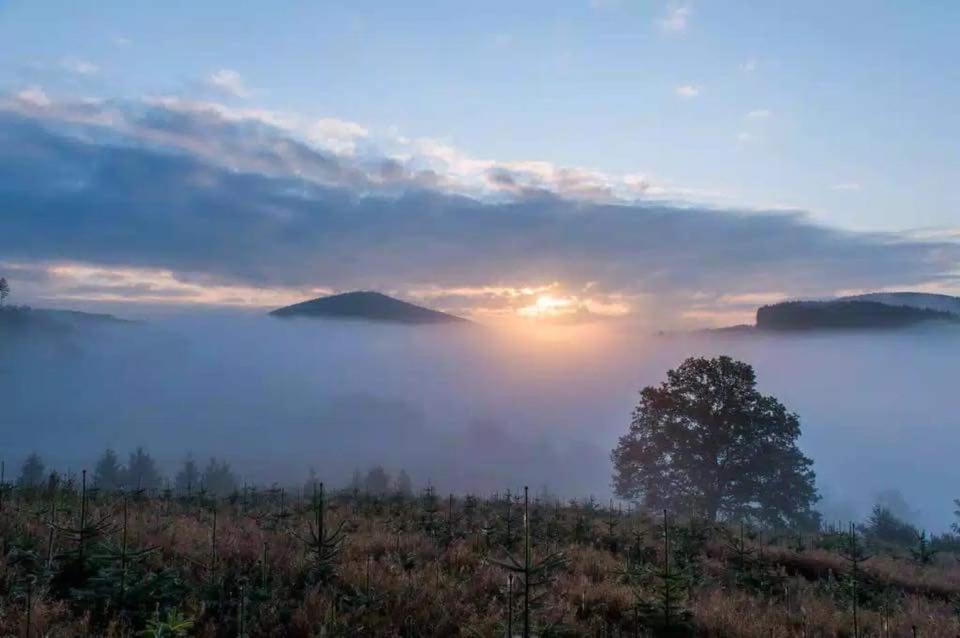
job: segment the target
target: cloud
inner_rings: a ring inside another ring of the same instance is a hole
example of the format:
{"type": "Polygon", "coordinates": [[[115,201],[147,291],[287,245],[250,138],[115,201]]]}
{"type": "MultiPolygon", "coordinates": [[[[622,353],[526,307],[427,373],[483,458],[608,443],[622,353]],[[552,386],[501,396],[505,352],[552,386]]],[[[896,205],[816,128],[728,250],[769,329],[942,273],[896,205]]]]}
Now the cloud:
{"type": "Polygon", "coordinates": [[[673,5],[668,8],[666,14],[657,22],[662,30],[666,32],[677,33],[685,31],[688,25],[689,20],[692,14],[692,10],[686,6],[673,5]]]}
{"type": "Polygon", "coordinates": [[[861,184],[857,182],[843,182],[832,185],[831,188],[832,190],[841,191],[860,191],[862,188],[861,184]]]}
{"type": "Polygon", "coordinates": [[[756,120],[767,119],[771,118],[773,114],[770,110],[764,109],[756,109],[748,112],[745,117],[748,119],[756,120]]]}
{"type": "Polygon", "coordinates": [[[56,261],[42,263],[0,262],[0,269],[20,281],[42,282],[43,297],[60,301],[111,302],[150,304],[170,304],[209,306],[233,306],[271,308],[290,304],[308,298],[330,293],[329,289],[303,287],[297,288],[245,286],[241,284],[225,285],[179,276],[170,270],[149,268],[107,267],[56,261]]]}
{"type": "Polygon", "coordinates": [[[952,240],[960,242],[960,227],[933,227],[931,228],[922,228],[912,230],[907,233],[911,238],[925,240],[952,240]]]}
{"type": "Polygon", "coordinates": [[[245,98],[250,96],[251,92],[246,86],[242,77],[237,71],[230,69],[221,69],[212,73],[207,79],[207,84],[214,89],[227,96],[239,98],[245,98]]]}
{"type": "Polygon", "coordinates": [[[49,106],[51,102],[49,98],[42,88],[38,86],[30,86],[14,94],[14,99],[19,102],[27,106],[42,108],[49,106]]]}
{"type": "MultiPolygon", "coordinates": [[[[532,290],[558,283],[548,294],[574,308],[614,314],[648,295],[657,296],[656,311],[675,318],[706,298],[783,291],[795,296],[821,296],[838,289],[920,285],[949,280],[960,264],[960,247],[955,242],[922,240],[890,234],[844,232],[813,224],[803,213],[722,208],[644,198],[644,180],[634,177],[636,189],[621,197],[623,180],[613,182],[601,173],[538,162],[499,163],[472,159],[446,144],[412,143],[393,155],[371,145],[366,129],[337,120],[326,121],[311,137],[308,122],[272,113],[169,101],[82,103],[47,102],[43,109],[22,106],[23,95],[3,101],[0,116],[0,236],[5,237],[4,260],[49,270],[52,296],[64,293],[64,271],[116,298],[101,276],[106,272],[121,273],[124,287],[141,286],[141,297],[164,295],[189,299],[247,298],[254,304],[273,293],[364,288],[401,291],[532,290]],[[337,150],[328,138],[342,134],[356,140],[353,148],[337,150]]],[[[480,308],[492,298],[461,296],[462,308],[480,308]]]]}
{"type": "Polygon", "coordinates": [[[686,84],[675,87],[675,91],[676,95],[685,99],[690,99],[699,96],[701,89],[694,85],[686,84]]]}
{"type": "Polygon", "coordinates": [[[81,59],[67,57],[60,60],[60,67],[66,71],[80,75],[88,76],[97,74],[100,70],[97,65],[81,59]]]}
{"type": "Polygon", "coordinates": [[[743,62],[740,66],[741,70],[745,72],[751,73],[755,71],[759,66],[759,61],[755,58],[750,58],[743,62]]]}

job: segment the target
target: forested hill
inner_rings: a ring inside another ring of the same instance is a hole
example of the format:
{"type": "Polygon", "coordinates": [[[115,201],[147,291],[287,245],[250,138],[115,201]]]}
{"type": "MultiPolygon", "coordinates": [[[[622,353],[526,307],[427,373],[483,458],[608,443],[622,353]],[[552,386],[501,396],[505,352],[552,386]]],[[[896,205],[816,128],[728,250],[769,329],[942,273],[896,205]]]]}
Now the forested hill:
{"type": "Polygon", "coordinates": [[[760,307],[756,314],[756,325],[757,329],[774,330],[849,329],[891,329],[907,327],[928,322],[947,322],[960,324],[960,315],[954,313],[923,307],[890,304],[877,301],[855,300],[835,300],[831,301],[791,301],[760,307]]]}
{"type": "Polygon", "coordinates": [[[299,317],[337,319],[356,319],[372,321],[414,324],[460,323],[468,321],[462,318],[402,301],[377,292],[357,291],[314,299],[278,309],[271,312],[271,316],[284,318],[299,317]]]}

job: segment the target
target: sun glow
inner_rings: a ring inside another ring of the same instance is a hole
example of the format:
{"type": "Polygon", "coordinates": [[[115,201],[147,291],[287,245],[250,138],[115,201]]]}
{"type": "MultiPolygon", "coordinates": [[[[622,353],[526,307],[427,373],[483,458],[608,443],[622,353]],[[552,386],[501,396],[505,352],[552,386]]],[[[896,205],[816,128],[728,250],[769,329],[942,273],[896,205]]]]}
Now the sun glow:
{"type": "Polygon", "coordinates": [[[540,295],[534,304],[520,308],[516,311],[520,316],[533,318],[548,317],[553,317],[569,313],[575,311],[574,302],[571,298],[562,298],[549,295],[540,295]]]}

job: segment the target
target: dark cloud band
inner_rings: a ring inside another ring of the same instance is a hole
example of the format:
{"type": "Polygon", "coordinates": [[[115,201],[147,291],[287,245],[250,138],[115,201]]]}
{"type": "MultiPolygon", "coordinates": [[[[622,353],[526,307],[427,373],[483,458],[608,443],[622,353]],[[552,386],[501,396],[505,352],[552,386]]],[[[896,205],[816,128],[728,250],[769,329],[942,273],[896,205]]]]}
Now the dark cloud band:
{"type": "Polygon", "coordinates": [[[568,197],[548,189],[519,189],[513,176],[501,168],[484,172],[484,180],[508,187],[497,201],[450,192],[443,178],[366,149],[347,155],[321,150],[262,120],[231,121],[215,112],[174,109],[160,104],[132,106],[109,105],[122,115],[123,126],[105,125],[94,118],[0,112],[0,235],[4,260],[61,260],[168,269],[176,273],[262,286],[399,287],[418,285],[454,286],[557,281],[576,287],[592,282],[598,290],[631,294],[730,294],[780,290],[795,294],[826,294],[839,289],[916,285],[948,278],[960,262],[960,245],[911,240],[894,235],[843,232],[810,223],[802,214],[728,210],[676,204],[598,201],[568,197]]]}

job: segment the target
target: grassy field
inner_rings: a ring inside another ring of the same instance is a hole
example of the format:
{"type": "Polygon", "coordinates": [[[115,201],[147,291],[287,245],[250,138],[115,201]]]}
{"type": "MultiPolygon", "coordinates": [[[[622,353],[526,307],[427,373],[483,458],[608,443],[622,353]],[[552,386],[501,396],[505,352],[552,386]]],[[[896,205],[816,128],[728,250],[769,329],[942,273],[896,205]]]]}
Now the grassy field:
{"type": "Polygon", "coordinates": [[[799,636],[889,636],[956,637],[959,631],[960,562],[946,551],[933,556],[867,543],[856,530],[827,530],[814,534],[760,534],[738,524],[723,526],[588,503],[564,503],[507,493],[483,497],[438,497],[434,492],[376,497],[350,490],[322,495],[322,490],[245,490],[221,499],[202,494],[84,492],[79,479],[50,488],[4,491],[0,521],[0,636],[507,636],[799,636]]]}

